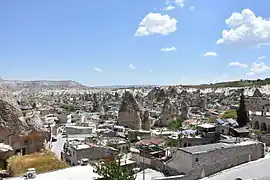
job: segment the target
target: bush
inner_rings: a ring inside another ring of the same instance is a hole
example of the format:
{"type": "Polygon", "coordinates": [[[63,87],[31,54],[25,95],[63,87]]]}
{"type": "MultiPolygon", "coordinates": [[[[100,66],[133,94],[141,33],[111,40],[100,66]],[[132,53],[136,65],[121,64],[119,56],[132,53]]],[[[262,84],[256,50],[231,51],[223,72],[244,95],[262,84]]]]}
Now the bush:
{"type": "Polygon", "coordinates": [[[8,159],[8,168],[12,176],[19,176],[24,175],[29,168],[35,168],[37,173],[43,173],[61,169],[66,168],[69,166],[67,164],[57,159],[53,153],[49,151],[43,151],[45,152],[30,154],[31,155],[19,156],[13,156],[8,159]]]}

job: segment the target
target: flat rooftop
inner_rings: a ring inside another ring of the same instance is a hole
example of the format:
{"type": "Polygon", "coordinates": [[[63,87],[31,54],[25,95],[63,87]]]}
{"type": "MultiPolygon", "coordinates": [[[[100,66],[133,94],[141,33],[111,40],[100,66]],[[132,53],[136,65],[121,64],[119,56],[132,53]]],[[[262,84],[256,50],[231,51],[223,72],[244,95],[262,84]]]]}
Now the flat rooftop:
{"type": "Polygon", "coordinates": [[[205,153],[211,151],[219,150],[220,149],[224,149],[232,147],[240,146],[244,146],[252,144],[254,144],[258,143],[258,142],[250,140],[246,140],[241,142],[232,144],[233,143],[216,143],[203,145],[193,146],[183,148],[179,148],[177,149],[191,154],[196,154],[205,153]]]}

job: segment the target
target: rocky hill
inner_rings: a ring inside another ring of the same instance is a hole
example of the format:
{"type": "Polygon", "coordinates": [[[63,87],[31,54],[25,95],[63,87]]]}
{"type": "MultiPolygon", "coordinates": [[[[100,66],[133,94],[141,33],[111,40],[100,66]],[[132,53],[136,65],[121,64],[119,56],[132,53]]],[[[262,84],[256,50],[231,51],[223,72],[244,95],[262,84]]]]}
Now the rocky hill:
{"type": "Polygon", "coordinates": [[[261,86],[270,85],[270,78],[265,78],[267,79],[248,80],[231,81],[225,82],[213,83],[209,84],[193,85],[186,85],[182,87],[186,88],[219,88],[236,87],[250,87],[255,86],[259,87],[261,86]]]}
{"type": "Polygon", "coordinates": [[[6,87],[13,89],[30,88],[64,88],[85,87],[87,87],[75,81],[70,80],[64,81],[57,81],[43,80],[29,81],[11,80],[4,80],[3,82],[6,87]]]}

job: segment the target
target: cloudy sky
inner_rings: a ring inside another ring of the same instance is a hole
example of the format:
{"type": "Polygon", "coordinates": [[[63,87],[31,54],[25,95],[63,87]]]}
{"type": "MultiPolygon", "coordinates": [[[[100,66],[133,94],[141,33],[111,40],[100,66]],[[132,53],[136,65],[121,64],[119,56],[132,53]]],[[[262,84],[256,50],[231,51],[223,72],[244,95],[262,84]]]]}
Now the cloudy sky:
{"type": "Polygon", "coordinates": [[[102,1],[82,0],[78,1],[70,0],[1,0],[0,5],[0,76],[5,79],[35,80],[40,79],[72,79],[88,85],[135,84],[195,84],[242,79],[253,79],[270,77],[270,1],[264,0],[153,0],[118,0],[102,1]]]}

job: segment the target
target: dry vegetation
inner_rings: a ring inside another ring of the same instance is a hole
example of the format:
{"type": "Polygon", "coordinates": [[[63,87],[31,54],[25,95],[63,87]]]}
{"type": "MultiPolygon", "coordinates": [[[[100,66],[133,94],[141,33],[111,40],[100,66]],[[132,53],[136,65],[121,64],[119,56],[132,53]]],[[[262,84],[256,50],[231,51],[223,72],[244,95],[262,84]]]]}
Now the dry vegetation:
{"type": "Polygon", "coordinates": [[[22,156],[14,156],[8,159],[9,169],[12,176],[19,176],[24,175],[28,168],[35,168],[37,173],[43,173],[60,169],[67,168],[68,166],[67,164],[57,159],[52,152],[48,151],[43,151],[45,152],[38,153],[22,156]]]}

